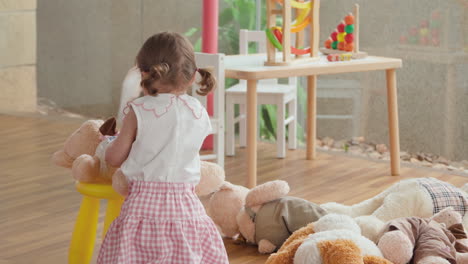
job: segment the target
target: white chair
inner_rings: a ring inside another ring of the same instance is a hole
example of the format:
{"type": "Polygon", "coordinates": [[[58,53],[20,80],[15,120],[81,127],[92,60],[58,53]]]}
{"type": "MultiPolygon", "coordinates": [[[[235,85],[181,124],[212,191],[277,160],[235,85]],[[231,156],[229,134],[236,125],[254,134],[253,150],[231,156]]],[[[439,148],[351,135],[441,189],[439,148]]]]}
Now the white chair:
{"type": "MultiPolygon", "coordinates": [[[[222,167],[224,167],[224,157],[225,153],[224,148],[225,140],[224,131],[225,91],[224,62],[224,54],[212,54],[195,52],[195,57],[196,63],[198,68],[207,69],[214,75],[217,81],[217,85],[214,91],[214,96],[213,100],[214,108],[214,113],[211,118],[211,122],[213,130],[212,133],[214,136],[214,143],[213,154],[201,155],[201,160],[216,160],[216,163],[222,167]]],[[[207,108],[207,97],[197,95],[196,91],[199,87],[196,85],[192,85],[192,96],[200,100],[203,105],[207,108]]]]}
{"type": "MultiPolygon", "coordinates": [[[[257,85],[258,104],[277,105],[277,157],[284,158],[286,154],[285,145],[285,134],[286,126],[289,126],[288,144],[290,149],[296,149],[297,145],[296,133],[297,127],[297,78],[288,78],[288,84],[279,84],[277,79],[260,80],[257,85]],[[288,107],[289,117],[286,117],[286,107],[288,107]]],[[[241,80],[238,84],[231,87],[226,90],[226,149],[227,156],[235,156],[235,124],[239,122],[240,140],[240,147],[246,146],[246,95],[247,85],[245,80],[241,80]],[[239,103],[240,115],[235,118],[234,106],[239,103]]],[[[257,49],[259,53],[264,53],[266,49],[266,37],[264,31],[257,31],[241,30],[239,40],[240,54],[248,54],[248,45],[251,41],[257,43],[257,49]]]]}

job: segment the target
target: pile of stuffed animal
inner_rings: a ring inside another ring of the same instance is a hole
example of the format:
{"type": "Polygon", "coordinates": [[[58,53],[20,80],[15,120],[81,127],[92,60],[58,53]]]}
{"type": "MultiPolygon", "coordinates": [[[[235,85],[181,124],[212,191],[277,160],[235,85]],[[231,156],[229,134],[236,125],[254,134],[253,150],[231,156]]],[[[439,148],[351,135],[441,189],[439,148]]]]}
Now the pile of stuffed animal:
{"type": "MultiPolygon", "coordinates": [[[[196,187],[196,191],[210,216],[223,236],[256,245],[260,253],[272,253],[266,263],[271,264],[287,263],[302,264],[310,263],[317,264],[404,264],[408,263],[421,264],[468,264],[468,239],[465,231],[468,227],[468,183],[459,188],[439,180],[431,178],[408,179],[397,183],[373,198],[351,206],[334,203],[316,204],[299,198],[288,196],[290,186],[284,181],[271,181],[250,189],[225,181],[224,170],[214,163],[202,162],[201,181],[196,187]]],[[[127,194],[127,183],[120,170],[107,166],[104,161],[105,148],[116,134],[115,119],[110,119],[105,122],[101,120],[93,120],[87,121],[67,139],[62,150],[55,153],[52,158],[55,164],[72,169],[72,174],[76,180],[89,183],[111,183],[116,190],[123,195],[127,194]]]]}

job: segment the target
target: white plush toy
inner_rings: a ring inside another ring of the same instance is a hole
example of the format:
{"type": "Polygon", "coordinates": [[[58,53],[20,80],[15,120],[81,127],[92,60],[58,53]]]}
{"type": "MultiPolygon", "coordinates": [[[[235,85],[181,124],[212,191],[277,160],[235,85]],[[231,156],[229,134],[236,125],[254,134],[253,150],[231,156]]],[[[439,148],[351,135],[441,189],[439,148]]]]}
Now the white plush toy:
{"type": "Polygon", "coordinates": [[[296,252],[294,258],[294,264],[307,264],[311,263],[315,264],[330,263],[346,263],[350,264],[359,263],[391,263],[382,258],[382,253],[374,242],[361,235],[361,231],[355,220],[348,216],[335,214],[327,214],[313,224],[314,233],[310,235],[299,247],[296,252]]]}
{"type": "MultiPolygon", "coordinates": [[[[366,219],[358,218],[361,223],[365,222],[373,217],[385,222],[402,217],[417,217],[428,218],[446,208],[451,207],[463,216],[463,226],[468,230],[468,184],[465,184],[462,188],[458,188],[448,183],[432,178],[418,178],[400,181],[381,193],[374,197],[352,206],[348,206],[332,202],[320,205],[326,210],[331,213],[345,214],[354,218],[364,216],[372,216],[366,219]]],[[[374,226],[379,226],[378,221],[373,221],[374,226]]],[[[378,230],[378,227],[370,227],[378,230]]],[[[372,230],[368,230],[365,232],[372,232],[372,230]]]]}

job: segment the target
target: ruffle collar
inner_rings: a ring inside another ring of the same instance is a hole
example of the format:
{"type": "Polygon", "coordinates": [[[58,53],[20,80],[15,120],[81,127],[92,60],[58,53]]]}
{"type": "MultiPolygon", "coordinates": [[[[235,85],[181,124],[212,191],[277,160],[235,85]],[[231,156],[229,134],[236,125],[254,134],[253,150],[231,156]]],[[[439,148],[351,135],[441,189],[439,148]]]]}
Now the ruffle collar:
{"type": "Polygon", "coordinates": [[[196,99],[186,94],[181,95],[167,94],[159,94],[156,96],[146,96],[135,99],[127,103],[127,106],[123,110],[124,115],[128,114],[131,105],[138,107],[145,111],[152,112],[155,117],[159,118],[168,112],[175,103],[175,101],[179,101],[183,103],[191,112],[195,119],[201,119],[203,112],[203,107],[200,102],[196,99]]]}

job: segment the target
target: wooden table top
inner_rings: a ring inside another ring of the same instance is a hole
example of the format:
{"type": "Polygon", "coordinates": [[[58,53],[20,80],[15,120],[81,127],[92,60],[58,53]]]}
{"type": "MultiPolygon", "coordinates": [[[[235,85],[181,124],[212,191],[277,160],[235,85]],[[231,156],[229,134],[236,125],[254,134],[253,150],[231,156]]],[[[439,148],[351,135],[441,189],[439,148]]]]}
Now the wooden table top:
{"type": "Polygon", "coordinates": [[[225,57],[225,74],[226,78],[243,79],[257,79],[284,78],[298,76],[321,75],[370,71],[402,68],[402,60],[397,58],[393,58],[370,56],[363,59],[358,59],[349,61],[331,62],[327,60],[325,55],[321,55],[318,60],[309,62],[301,63],[285,66],[263,66],[266,59],[266,54],[255,54],[251,55],[229,55],[225,57]]]}

